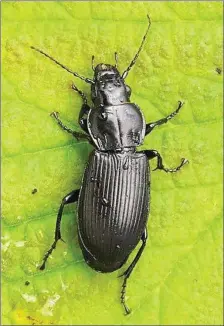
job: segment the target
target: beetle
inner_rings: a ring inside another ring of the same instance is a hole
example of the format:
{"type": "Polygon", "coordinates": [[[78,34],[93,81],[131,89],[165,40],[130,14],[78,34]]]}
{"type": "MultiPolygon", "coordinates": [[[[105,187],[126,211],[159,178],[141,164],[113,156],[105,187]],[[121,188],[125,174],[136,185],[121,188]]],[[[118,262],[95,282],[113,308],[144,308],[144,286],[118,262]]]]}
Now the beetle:
{"type": "Polygon", "coordinates": [[[154,122],[146,123],[143,114],[138,106],[130,100],[131,94],[131,88],[125,83],[125,79],[136,62],[146,40],[151,24],[149,15],[147,15],[148,25],[139,47],[134,57],[122,74],[118,70],[118,56],[115,51],[115,65],[101,63],[94,67],[94,56],[92,56],[92,68],[94,72],[93,79],[87,78],[75,72],[38,48],[30,47],[48,58],[74,76],[91,85],[91,97],[93,104],[90,108],[88,104],[86,95],[73,84],[72,89],[78,93],[82,99],[82,104],[78,120],[80,126],[84,133],[71,130],[60,120],[57,111],[50,115],[55,118],[60,127],[78,139],[86,139],[93,145],[94,149],[89,158],[82,181],[81,189],[72,191],[63,198],[58,212],[55,231],[55,238],[52,245],[45,255],[40,270],[45,269],[45,264],[48,258],[56,247],[58,240],[62,240],[60,227],[64,206],[71,203],[78,202],[78,239],[86,263],[93,269],[99,272],[108,273],[118,270],[125,264],[129,256],[141,240],[142,243],[134,259],[122,275],[123,279],[120,299],[126,314],[130,313],[125,297],[127,281],[144,250],[147,240],[147,231],[146,227],[149,211],[150,195],[150,169],[148,161],[154,158],[158,159],[156,169],[173,173],[179,171],[189,160],[182,158],[181,163],[175,168],[171,169],[164,167],[162,158],[158,151],[150,149],[137,152],[137,147],[143,143],[145,137],[152,132],[154,128],[168,122],[179,112],[184,103],[179,101],[177,109],[166,117],[154,122]]]}

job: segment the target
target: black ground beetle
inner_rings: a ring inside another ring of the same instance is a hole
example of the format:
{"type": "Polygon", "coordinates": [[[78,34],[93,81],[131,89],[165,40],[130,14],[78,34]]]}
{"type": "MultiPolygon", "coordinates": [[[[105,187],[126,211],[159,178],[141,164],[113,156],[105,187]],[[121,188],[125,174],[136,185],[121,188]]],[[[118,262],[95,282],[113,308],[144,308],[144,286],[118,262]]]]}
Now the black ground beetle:
{"type": "Polygon", "coordinates": [[[42,271],[49,256],[55,248],[58,240],[62,240],[60,226],[64,206],[78,201],[78,234],[79,242],[85,260],[89,266],[99,272],[107,273],[115,271],[122,267],[141,239],[142,243],[133,261],[121,276],[124,276],[121,292],[121,302],[127,314],[131,313],[125,302],[125,290],[127,282],[145,247],[147,238],[146,224],[148,219],[149,207],[150,178],[148,161],[157,157],[157,169],[167,172],[177,172],[188,160],[182,159],[180,165],[173,169],[165,168],[160,154],[155,150],[136,151],[136,147],[142,144],[144,139],[155,127],[166,123],[176,115],[184,104],[180,101],[175,111],[163,119],[150,123],[146,123],[140,108],[130,101],[131,88],[125,84],[125,79],[137,60],[147,36],[151,23],[148,15],[148,27],[137,52],[127,68],[121,75],[117,69],[118,57],[115,51],[115,65],[101,63],[94,67],[94,56],[92,56],[92,68],[94,72],[94,79],[89,79],[71,70],[44,52],[34,47],[32,48],[50,59],[70,73],[91,85],[91,95],[93,106],[88,106],[86,95],[73,84],[71,88],[80,95],[83,101],[78,120],[81,127],[85,133],[73,131],[64,125],[59,118],[57,111],[51,114],[57,121],[61,128],[71,134],[78,139],[87,139],[95,148],[91,154],[83,177],[81,189],[74,190],[63,198],[58,212],[55,233],[55,239],[50,249],[46,253],[40,268],[42,271]]]}

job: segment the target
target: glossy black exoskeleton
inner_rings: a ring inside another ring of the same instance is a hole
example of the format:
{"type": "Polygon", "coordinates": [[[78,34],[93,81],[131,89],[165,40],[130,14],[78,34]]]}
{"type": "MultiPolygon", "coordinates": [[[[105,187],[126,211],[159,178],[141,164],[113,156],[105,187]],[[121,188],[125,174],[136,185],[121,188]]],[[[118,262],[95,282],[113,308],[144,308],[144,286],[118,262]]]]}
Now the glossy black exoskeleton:
{"type": "Polygon", "coordinates": [[[117,68],[117,53],[115,53],[116,65],[100,63],[94,68],[94,57],[92,57],[92,67],[94,71],[94,78],[90,79],[82,76],[66,67],[44,52],[34,47],[30,47],[41,53],[69,72],[91,85],[91,95],[93,106],[88,106],[86,95],[73,84],[72,88],[81,96],[83,103],[79,116],[79,123],[85,134],[73,131],[64,125],[55,111],[51,114],[63,129],[79,139],[87,139],[95,148],[91,154],[84,174],[81,189],[73,191],[63,198],[58,213],[55,234],[55,241],[45,255],[40,269],[44,270],[46,261],[56,246],[57,241],[61,239],[60,224],[63,211],[65,205],[78,201],[78,233],[79,241],[85,260],[90,267],[100,272],[112,272],[122,267],[141,239],[142,243],[133,261],[122,275],[124,277],[121,292],[121,301],[127,315],[130,311],[125,302],[125,290],[127,281],[140,257],[146,245],[147,235],[146,225],[149,211],[150,178],[148,160],[157,158],[157,168],[166,172],[176,172],[188,161],[183,159],[178,167],[171,169],[165,168],[160,154],[155,150],[136,151],[136,147],[142,144],[145,136],[149,134],[154,128],[167,122],[175,116],[183,105],[180,101],[176,110],[165,118],[147,124],[139,107],[130,101],[131,89],[124,81],[130,70],[134,65],[144,44],[151,24],[148,15],[148,27],[137,52],[126,70],[121,75],[117,68]]]}

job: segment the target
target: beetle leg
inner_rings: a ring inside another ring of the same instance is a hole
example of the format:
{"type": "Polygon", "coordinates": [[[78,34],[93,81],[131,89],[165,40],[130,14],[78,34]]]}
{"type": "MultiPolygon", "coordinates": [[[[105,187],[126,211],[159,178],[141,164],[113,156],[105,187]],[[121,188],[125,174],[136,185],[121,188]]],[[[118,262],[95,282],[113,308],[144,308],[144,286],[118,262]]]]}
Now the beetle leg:
{"type": "Polygon", "coordinates": [[[71,134],[78,140],[85,139],[89,141],[90,141],[90,137],[87,135],[80,132],[74,131],[69,128],[63,124],[63,122],[59,119],[58,112],[53,112],[49,115],[56,119],[58,124],[62,129],[71,134]]]}
{"type": "Polygon", "coordinates": [[[163,124],[166,123],[170,120],[175,116],[176,116],[176,115],[184,104],[184,102],[179,101],[179,104],[177,109],[169,115],[166,117],[157,121],[146,124],[146,129],[145,136],[149,134],[155,127],[163,124]]]}
{"type": "Polygon", "coordinates": [[[130,314],[131,311],[130,310],[127,306],[125,301],[125,297],[127,282],[127,280],[130,276],[133,270],[141,256],[144,249],[146,245],[147,235],[147,231],[146,228],[141,238],[142,242],[142,244],[134,259],[126,271],[119,276],[120,277],[124,276],[121,293],[121,302],[125,310],[126,314],[130,314]]]}
{"type": "Polygon", "coordinates": [[[78,93],[82,98],[83,104],[80,111],[78,121],[82,129],[88,134],[89,134],[87,126],[87,121],[86,116],[84,119],[84,116],[88,114],[90,109],[89,105],[87,103],[87,98],[85,94],[74,85],[76,84],[72,84],[72,89],[78,93]]]}
{"type": "Polygon", "coordinates": [[[169,172],[173,173],[179,171],[183,165],[190,162],[187,159],[183,158],[182,157],[180,165],[175,168],[171,169],[164,167],[161,155],[155,150],[146,150],[144,151],[143,151],[146,155],[149,160],[154,158],[157,157],[157,167],[152,171],[158,170],[156,169],[162,170],[168,173],[169,172]]]}
{"type": "Polygon", "coordinates": [[[63,210],[65,205],[79,201],[78,200],[80,190],[74,190],[63,198],[62,202],[59,209],[56,222],[55,235],[55,239],[51,247],[46,253],[44,256],[42,265],[40,266],[40,270],[44,270],[45,269],[45,265],[48,258],[56,247],[57,241],[60,240],[64,241],[61,237],[60,227],[63,210]]]}
{"type": "Polygon", "coordinates": [[[71,87],[71,88],[79,94],[82,98],[84,104],[87,104],[87,98],[85,94],[75,86],[74,82],[71,87]]]}

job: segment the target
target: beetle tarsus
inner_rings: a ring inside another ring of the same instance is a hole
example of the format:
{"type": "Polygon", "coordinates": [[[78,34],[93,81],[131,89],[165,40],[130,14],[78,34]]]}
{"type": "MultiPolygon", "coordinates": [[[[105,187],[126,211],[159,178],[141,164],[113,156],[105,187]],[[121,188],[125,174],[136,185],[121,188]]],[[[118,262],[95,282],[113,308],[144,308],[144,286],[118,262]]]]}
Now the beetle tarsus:
{"type": "Polygon", "coordinates": [[[153,150],[144,150],[143,153],[145,153],[145,154],[149,160],[154,159],[152,158],[157,158],[157,164],[156,168],[151,171],[162,170],[166,172],[174,173],[180,170],[185,164],[189,163],[189,162],[187,159],[183,158],[182,157],[180,165],[175,168],[171,169],[164,167],[163,162],[163,160],[161,156],[158,152],[159,151],[153,150]]]}
{"type": "Polygon", "coordinates": [[[179,103],[177,109],[166,117],[161,119],[157,121],[146,124],[146,127],[145,136],[149,134],[156,126],[159,126],[166,123],[178,114],[178,113],[184,104],[184,102],[180,101],[177,102],[179,103]]]}
{"type": "Polygon", "coordinates": [[[125,301],[125,297],[127,282],[127,280],[130,276],[133,270],[141,256],[144,249],[146,245],[147,235],[147,231],[146,228],[141,238],[142,242],[142,244],[137,253],[134,259],[130,265],[127,269],[127,270],[118,277],[120,277],[124,276],[124,280],[122,285],[121,296],[121,302],[124,307],[126,314],[129,314],[130,312],[129,308],[126,306],[125,301]]]}
{"type": "Polygon", "coordinates": [[[129,278],[125,276],[122,286],[121,295],[121,303],[123,306],[125,310],[126,315],[130,314],[131,312],[131,311],[126,304],[125,299],[126,290],[127,282],[127,278],[129,278]]]}
{"type": "Polygon", "coordinates": [[[151,170],[153,171],[158,170],[162,170],[166,172],[167,173],[175,173],[179,171],[183,166],[184,165],[190,162],[187,159],[183,158],[181,160],[181,164],[175,168],[171,169],[167,168],[164,167],[162,163],[161,166],[159,162],[157,166],[155,169],[151,170]]]}
{"type": "Polygon", "coordinates": [[[42,265],[41,265],[39,269],[42,270],[46,269],[45,268],[45,265],[48,258],[51,254],[52,252],[56,247],[56,246],[58,239],[54,241],[51,247],[46,253],[44,256],[42,265]]]}

